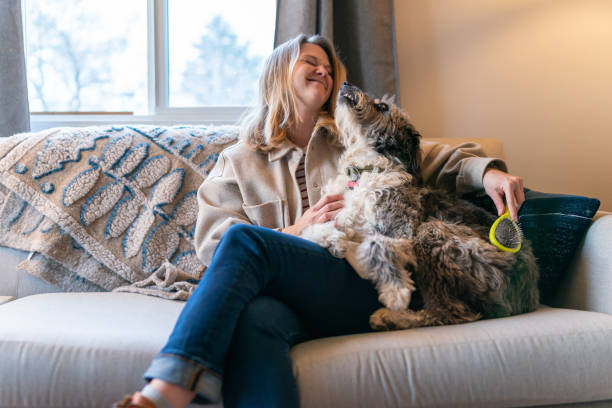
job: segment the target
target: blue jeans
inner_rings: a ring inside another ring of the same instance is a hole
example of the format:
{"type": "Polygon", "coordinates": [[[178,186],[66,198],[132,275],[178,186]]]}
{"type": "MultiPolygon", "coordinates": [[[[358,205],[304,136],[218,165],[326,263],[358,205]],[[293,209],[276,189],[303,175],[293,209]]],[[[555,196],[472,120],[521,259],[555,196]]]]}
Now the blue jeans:
{"type": "Polygon", "coordinates": [[[201,281],[187,302],[166,345],[145,373],[145,379],[158,378],[197,392],[194,402],[205,403],[218,397],[222,385],[223,401],[226,408],[237,406],[260,407],[295,407],[299,405],[298,393],[289,356],[290,346],[308,339],[370,331],[369,316],[380,307],[377,293],[371,282],[361,279],[346,261],[331,256],[327,250],[309,241],[265,228],[241,224],[230,227],[220,241],[210,264],[201,281]]]}

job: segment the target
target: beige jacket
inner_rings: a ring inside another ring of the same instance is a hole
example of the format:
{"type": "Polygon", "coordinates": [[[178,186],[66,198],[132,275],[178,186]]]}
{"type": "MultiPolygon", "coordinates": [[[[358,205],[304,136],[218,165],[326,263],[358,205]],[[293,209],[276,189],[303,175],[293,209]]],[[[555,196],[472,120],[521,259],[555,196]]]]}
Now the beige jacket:
{"type": "MultiPolygon", "coordinates": [[[[198,257],[208,266],[220,237],[232,224],[245,223],[272,228],[283,228],[294,224],[302,215],[300,192],[295,176],[296,169],[303,154],[302,150],[287,139],[279,148],[266,153],[251,151],[242,141],[227,148],[220,155],[217,163],[199,189],[198,194],[199,213],[195,231],[194,242],[198,257]]],[[[479,144],[465,143],[455,147],[422,140],[422,171],[424,182],[430,185],[460,192],[468,192],[483,188],[482,179],[485,169],[493,162],[504,171],[506,165],[499,159],[485,158],[479,144]]],[[[306,150],[305,169],[309,202],[312,207],[321,197],[321,187],[337,174],[337,163],[343,149],[334,145],[326,131],[323,129],[313,135],[306,150]]]]}

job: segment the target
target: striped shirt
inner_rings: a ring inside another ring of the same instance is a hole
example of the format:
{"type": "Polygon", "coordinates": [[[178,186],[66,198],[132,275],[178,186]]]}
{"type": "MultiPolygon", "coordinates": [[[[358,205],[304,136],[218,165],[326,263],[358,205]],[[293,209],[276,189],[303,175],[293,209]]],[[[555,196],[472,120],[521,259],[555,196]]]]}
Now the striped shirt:
{"type": "Polygon", "coordinates": [[[299,162],[298,166],[296,170],[296,178],[299,188],[301,196],[302,208],[302,215],[309,207],[309,202],[307,188],[306,184],[305,167],[305,153],[301,158],[299,162]]]}

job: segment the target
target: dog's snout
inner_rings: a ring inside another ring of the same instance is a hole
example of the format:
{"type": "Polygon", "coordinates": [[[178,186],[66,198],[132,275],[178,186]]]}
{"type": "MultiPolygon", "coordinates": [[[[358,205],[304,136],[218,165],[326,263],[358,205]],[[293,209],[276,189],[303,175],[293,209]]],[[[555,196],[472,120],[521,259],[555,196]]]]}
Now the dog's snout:
{"type": "Polygon", "coordinates": [[[357,94],[360,92],[360,89],[346,81],[342,85],[341,89],[338,95],[338,101],[341,103],[347,103],[351,106],[355,106],[358,102],[359,98],[357,94]]]}

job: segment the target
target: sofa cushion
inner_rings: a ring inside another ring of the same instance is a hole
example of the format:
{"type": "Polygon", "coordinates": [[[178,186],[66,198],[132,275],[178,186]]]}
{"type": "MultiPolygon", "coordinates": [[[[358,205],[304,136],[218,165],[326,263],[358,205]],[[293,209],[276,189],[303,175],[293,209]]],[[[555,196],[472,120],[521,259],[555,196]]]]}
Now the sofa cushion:
{"type": "MultiPolygon", "coordinates": [[[[547,304],[551,303],[570,265],[576,251],[601,203],[598,199],[575,195],[544,193],[525,188],[525,200],[519,212],[519,224],[525,237],[530,241],[540,270],[539,286],[541,303],[547,304]]],[[[478,195],[467,195],[465,198],[495,214],[497,213],[494,203],[488,196],[478,195]]]]}
{"type": "Polygon", "coordinates": [[[11,296],[18,296],[18,289],[19,279],[17,269],[17,265],[28,257],[29,252],[15,249],[3,246],[0,245],[0,259],[2,259],[2,269],[0,273],[0,295],[11,296]]]}
{"type": "MultiPolygon", "coordinates": [[[[612,315],[545,307],[533,313],[501,319],[479,321],[469,324],[345,336],[315,340],[295,346],[291,352],[303,407],[467,406],[515,406],[612,398],[612,315]]],[[[142,373],[165,342],[184,303],[134,294],[106,293],[44,294],[31,296],[0,305],[0,407],[56,407],[108,406],[115,400],[143,386],[142,373]]]]}
{"type": "Polygon", "coordinates": [[[157,352],[163,347],[184,303],[136,294],[107,293],[56,293],[35,295],[19,299],[0,306],[0,407],[108,407],[113,402],[121,399],[123,395],[140,389],[144,384],[142,374],[157,352]]]}
{"type": "Polygon", "coordinates": [[[566,273],[577,249],[591,223],[592,218],[598,210],[600,203],[598,199],[574,195],[551,194],[528,190],[525,194],[526,200],[519,213],[519,224],[525,236],[531,243],[540,271],[539,287],[541,303],[550,304],[566,273]]]}
{"type": "Polygon", "coordinates": [[[531,406],[612,399],[612,316],[598,313],[543,307],[535,312],[501,319],[485,320],[459,325],[413,329],[393,332],[363,334],[321,339],[297,345],[291,351],[302,407],[474,407],[531,406]]]}

